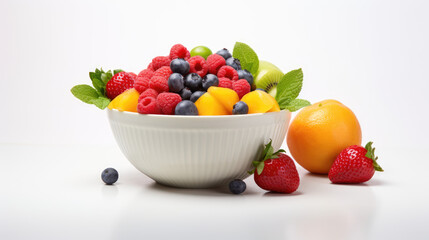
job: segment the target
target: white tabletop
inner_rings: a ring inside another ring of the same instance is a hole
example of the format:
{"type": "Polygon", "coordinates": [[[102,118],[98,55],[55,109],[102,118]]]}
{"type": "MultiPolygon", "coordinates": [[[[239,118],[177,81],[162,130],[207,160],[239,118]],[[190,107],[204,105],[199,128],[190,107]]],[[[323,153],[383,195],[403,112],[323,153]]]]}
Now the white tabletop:
{"type": "Polygon", "coordinates": [[[298,167],[302,183],[297,192],[290,194],[266,193],[255,184],[252,177],[246,178],[247,190],[243,195],[232,195],[224,188],[197,190],[170,188],[157,184],[134,168],[125,158],[116,146],[65,146],[43,145],[15,145],[1,144],[0,151],[2,188],[0,202],[0,239],[228,239],[429,239],[427,224],[429,215],[427,186],[423,186],[425,174],[424,167],[405,166],[389,164],[388,158],[404,158],[404,165],[412,159],[423,162],[422,153],[415,150],[397,152],[393,149],[384,150],[380,163],[386,171],[382,173],[376,173],[373,179],[362,185],[335,185],[330,183],[326,176],[313,175],[298,167]],[[111,186],[104,185],[100,177],[102,170],[108,167],[113,167],[119,171],[119,181],[111,186]]]}

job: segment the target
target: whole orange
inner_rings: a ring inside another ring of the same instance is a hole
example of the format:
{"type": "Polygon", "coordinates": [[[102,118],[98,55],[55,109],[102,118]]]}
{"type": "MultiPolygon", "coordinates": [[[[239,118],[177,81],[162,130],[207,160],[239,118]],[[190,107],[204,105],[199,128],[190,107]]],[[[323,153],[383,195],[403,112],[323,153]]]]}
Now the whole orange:
{"type": "Polygon", "coordinates": [[[324,100],[302,109],[290,124],[287,136],[287,142],[289,150],[296,162],[309,171],[313,173],[324,174],[328,174],[330,167],[340,152],[347,147],[354,145],[360,145],[362,136],[360,125],[354,113],[347,107],[338,101],[334,100],[324,100]]]}

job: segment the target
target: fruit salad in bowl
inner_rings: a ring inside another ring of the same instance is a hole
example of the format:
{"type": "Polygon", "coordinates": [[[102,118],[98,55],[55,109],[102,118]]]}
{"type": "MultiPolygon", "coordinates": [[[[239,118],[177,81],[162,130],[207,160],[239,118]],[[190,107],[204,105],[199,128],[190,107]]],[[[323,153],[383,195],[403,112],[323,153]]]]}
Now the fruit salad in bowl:
{"type": "Polygon", "coordinates": [[[139,170],[159,183],[172,186],[190,188],[203,188],[216,186],[249,176],[252,166],[262,155],[272,155],[272,151],[267,154],[263,146],[269,142],[273,151],[278,150],[284,141],[292,112],[309,105],[308,101],[297,98],[302,88],[303,73],[301,69],[293,70],[285,74],[273,64],[265,61],[260,61],[254,50],[244,43],[236,42],[232,52],[224,48],[213,54],[209,48],[202,46],[195,47],[190,51],[180,43],[172,46],[168,55],[153,58],[146,68],[136,74],[122,70],[106,71],[97,69],[89,74],[93,85],[78,85],[70,89],[74,96],[86,103],[93,104],[101,109],[107,108],[107,113],[114,136],[121,150],[130,162],[139,170]]]}
{"type": "Polygon", "coordinates": [[[155,114],[142,115],[130,112],[121,112],[117,110],[108,110],[109,121],[116,140],[121,150],[128,160],[139,170],[157,182],[165,185],[188,188],[204,188],[213,187],[225,184],[234,179],[243,179],[250,175],[248,171],[252,170],[252,162],[257,160],[261,154],[267,139],[272,139],[273,147],[277,149],[282,145],[290,119],[291,113],[285,110],[277,112],[229,116],[225,115],[211,116],[175,116],[155,114]]]}

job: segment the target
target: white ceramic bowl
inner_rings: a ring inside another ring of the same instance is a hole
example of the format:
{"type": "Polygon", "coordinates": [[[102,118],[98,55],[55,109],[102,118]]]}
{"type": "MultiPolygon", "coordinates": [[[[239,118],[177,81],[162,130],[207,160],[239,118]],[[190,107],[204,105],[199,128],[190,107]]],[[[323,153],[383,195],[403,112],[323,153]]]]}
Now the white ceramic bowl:
{"type": "Polygon", "coordinates": [[[257,160],[262,153],[263,145],[267,143],[272,139],[272,144],[275,150],[280,148],[284,139],[291,116],[290,112],[286,111],[258,114],[215,116],[182,116],[160,115],[144,115],[128,112],[120,112],[116,110],[107,110],[108,116],[113,133],[120,148],[128,160],[139,170],[160,184],[186,188],[207,188],[225,184],[236,178],[245,179],[248,175],[247,171],[252,169],[252,161],[257,160]]]}

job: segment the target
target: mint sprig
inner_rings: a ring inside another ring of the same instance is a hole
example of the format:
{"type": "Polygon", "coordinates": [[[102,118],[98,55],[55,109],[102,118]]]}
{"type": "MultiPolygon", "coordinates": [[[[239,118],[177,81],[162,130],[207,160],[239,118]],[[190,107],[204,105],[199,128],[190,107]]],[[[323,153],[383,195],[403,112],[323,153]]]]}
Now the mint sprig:
{"type": "MultiPolygon", "coordinates": [[[[311,105],[309,101],[302,99],[296,99],[301,91],[303,83],[303,74],[302,69],[296,69],[298,70],[293,70],[285,74],[281,79],[277,85],[277,91],[275,99],[276,99],[281,109],[286,109],[292,112],[296,111],[304,107],[311,105]]],[[[233,57],[239,59],[241,64],[242,68],[248,70],[251,74],[255,76],[258,70],[259,66],[259,59],[256,53],[251,47],[244,43],[236,42],[233,51],[233,57]]]]}
{"type": "Polygon", "coordinates": [[[259,66],[259,59],[257,55],[253,49],[251,47],[244,43],[238,42],[236,42],[233,51],[233,57],[240,60],[240,61],[242,68],[248,70],[253,76],[257,73],[259,66]]]}
{"type": "Polygon", "coordinates": [[[302,107],[309,106],[310,102],[306,100],[300,99],[295,99],[298,97],[303,85],[303,73],[301,68],[299,69],[293,70],[287,73],[282,77],[277,86],[277,91],[275,99],[276,99],[281,109],[286,109],[292,112],[296,111],[302,108],[302,107]]]}
{"type": "Polygon", "coordinates": [[[110,103],[110,99],[106,95],[106,84],[113,76],[115,74],[124,71],[119,69],[114,71],[110,71],[104,72],[101,68],[94,71],[89,73],[89,74],[93,87],[85,84],[76,85],[71,89],[71,93],[77,98],[84,102],[89,104],[93,104],[101,109],[105,109],[110,103]]]}
{"type": "Polygon", "coordinates": [[[304,107],[311,105],[311,104],[308,100],[300,99],[295,99],[291,101],[288,104],[283,107],[279,105],[281,109],[286,109],[290,111],[290,112],[294,112],[304,107]]]}

